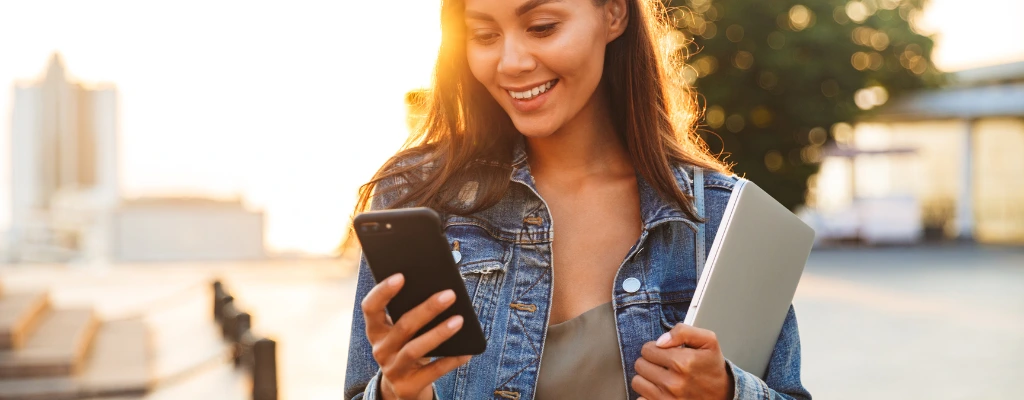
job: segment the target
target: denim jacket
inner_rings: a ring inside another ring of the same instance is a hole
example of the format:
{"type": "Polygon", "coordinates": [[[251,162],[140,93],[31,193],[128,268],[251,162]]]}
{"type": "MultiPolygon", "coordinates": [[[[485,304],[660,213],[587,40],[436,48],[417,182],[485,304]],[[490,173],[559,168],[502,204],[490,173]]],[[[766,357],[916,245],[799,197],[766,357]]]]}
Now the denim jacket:
{"type": "MultiPolygon", "coordinates": [[[[437,399],[533,399],[548,322],[553,289],[551,252],[554,232],[549,211],[536,188],[522,143],[515,148],[509,186],[503,198],[491,208],[469,215],[443,215],[444,230],[450,244],[461,253],[459,268],[488,343],[485,352],[435,382],[434,388],[437,399]]],[[[666,200],[638,175],[642,228],[641,236],[621,263],[611,288],[621,355],[628,391],[622,398],[637,399],[638,394],[628,385],[636,373],[633,362],[640,357],[641,347],[684,320],[696,286],[698,268],[710,248],[732,189],[739,178],[714,172],[695,174],[692,166],[673,165],[678,184],[685,193],[701,195],[694,203],[706,221],[703,225],[688,218],[678,206],[666,200]],[[628,279],[640,281],[640,289],[623,283],[628,279]],[[703,184],[694,191],[694,177],[703,177],[703,184]]],[[[800,342],[794,311],[790,307],[763,380],[726,361],[734,378],[735,399],[811,399],[800,378],[800,342]]],[[[364,259],[360,262],[345,385],[345,399],[378,399],[380,372],[365,334],[365,322],[358,304],[375,283],[364,259]]],[[[397,195],[375,198],[371,208],[387,208],[397,195]]],[[[469,182],[459,194],[471,201],[476,187],[469,182]]]]}

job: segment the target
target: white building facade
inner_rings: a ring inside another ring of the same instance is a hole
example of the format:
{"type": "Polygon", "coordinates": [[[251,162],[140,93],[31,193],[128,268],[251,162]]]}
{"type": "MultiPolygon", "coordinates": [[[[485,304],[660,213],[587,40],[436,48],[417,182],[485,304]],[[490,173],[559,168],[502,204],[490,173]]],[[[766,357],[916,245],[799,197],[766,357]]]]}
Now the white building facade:
{"type": "Polygon", "coordinates": [[[864,233],[875,226],[885,230],[901,231],[900,225],[921,231],[923,237],[933,239],[952,238],[989,243],[1024,244],[1024,86],[1024,62],[1020,62],[951,73],[951,85],[940,89],[921,91],[894,99],[867,119],[835,135],[842,148],[832,153],[843,155],[825,158],[817,177],[812,180],[810,202],[819,213],[823,233],[864,238],[864,233]],[[890,205],[894,215],[889,216],[866,209],[863,205],[882,200],[890,205]]]}
{"type": "Polygon", "coordinates": [[[91,85],[71,81],[59,55],[54,54],[40,80],[15,83],[11,131],[12,213],[6,248],[8,261],[18,262],[117,261],[174,261],[256,259],[264,257],[263,212],[246,210],[241,200],[227,202],[202,199],[174,199],[122,200],[119,184],[119,100],[116,88],[110,84],[91,85]]]}
{"type": "Polygon", "coordinates": [[[55,202],[74,200],[76,210],[90,214],[90,219],[107,215],[119,203],[118,170],[118,94],[112,84],[87,85],[70,80],[60,57],[54,54],[42,79],[32,82],[15,83],[11,133],[12,208],[9,250],[14,259],[37,258],[66,258],[83,246],[82,222],[92,225],[92,221],[77,221],[70,226],[53,213],[55,202]]]}

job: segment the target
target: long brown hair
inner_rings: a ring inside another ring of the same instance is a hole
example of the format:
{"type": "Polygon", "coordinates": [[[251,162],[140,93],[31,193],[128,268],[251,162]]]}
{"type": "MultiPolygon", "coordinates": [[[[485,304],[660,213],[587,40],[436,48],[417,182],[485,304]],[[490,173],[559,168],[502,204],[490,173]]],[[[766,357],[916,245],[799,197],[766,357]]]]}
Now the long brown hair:
{"type": "MultiPolygon", "coordinates": [[[[447,213],[470,214],[497,204],[508,187],[511,168],[512,147],[520,135],[507,114],[470,72],[466,54],[464,0],[442,0],[441,21],[442,38],[432,86],[424,106],[426,117],[422,126],[411,134],[402,150],[381,167],[371,181],[360,188],[356,211],[366,210],[372,197],[400,189],[402,194],[388,206],[409,205],[430,207],[447,213]],[[458,193],[459,183],[469,177],[478,182],[476,201],[467,208],[452,200],[458,193]],[[397,187],[378,183],[395,180],[403,183],[397,187]]],[[[665,198],[675,202],[691,218],[698,219],[691,206],[692,199],[679,188],[671,167],[671,163],[684,163],[724,172],[729,168],[710,154],[695,129],[700,110],[683,77],[683,53],[669,42],[675,32],[665,19],[665,7],[659,0],[627,0],[627,26],[622,35],[608,44],[602,80],[609,91],[612,121],[639,174],[665,198]]],[[[599,7],[609,0],[593,0],[599,7]]]]}

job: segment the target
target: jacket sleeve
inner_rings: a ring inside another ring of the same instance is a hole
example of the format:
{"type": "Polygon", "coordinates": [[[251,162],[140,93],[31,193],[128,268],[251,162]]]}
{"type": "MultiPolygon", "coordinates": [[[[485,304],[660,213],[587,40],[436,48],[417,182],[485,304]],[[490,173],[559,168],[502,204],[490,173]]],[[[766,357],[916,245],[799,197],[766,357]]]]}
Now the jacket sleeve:
{"type": "MultiPolygon", "coordinates": [[[[376,284],[364,255],[361,254],[357,275],[357,284],[353,309],[348,358],[346,368],[344,396],[346,400],[352,399],[375,400],[381,398],[378,393],[382,376],[380,368],[372,354],[372,348],[365,333],[365,322],[361,308],[361,301],[376,284]]],[[[390,177],[378,183],[371,198],[370,210],[380,210],[409,207],[414,204],[395,204],[409,191],[409,175],[390,177]]],[[[396,161],[395,166],[399,167],[418,164],[423,156],[406,156],[396,161]]],[[[425,168],[410,179],[425,179],[425,168]]]]}
{"type": "Polygon", "coordinates": [[[752,374],[741,369],[727,360],[727,363],[731,369],[735,384],[734,388],[735,400],[811,399],[811,395],[802,384],[800,375],[801,369],[800,338],[794,309],[791,305],[789,310],[767,368],[764,380],[752,374]]]}
{"type": "MultiPolygon", "coordinates": [[[[372,355],[372,348],[365,334],[365,321],[360,307],[360,303],[367,293],[376,284],[366,262],[365,257],[361,257],[357,280],[356,298],[353,313],[348,360],[346,370],[344,396],[345,400],[376,400],[381,398],[379,392],[382,375],[379,366],[372,355]]],[[[435,399],[437,393],[435,388],[435,399]]]]}
{"type": "Polygon", "coordinates": [[[348,360],[346,368],[344,398],[348,400],[352,399],[373,400],[378,399],[377,390],[379,386],[380,370],[378,365],[372,355],[372,348],[365,334],[365,321],[360,306],[361,301],[375,284],[364,257],[360,257],[360,264],[358,269],[357,284],[350,337],[348,360]]]}
{"type": "MultiPolygon", "coordinates": [[[[353,309],[349,348],[344,387],[344,398],[348,400],[352,399],[373,400],[379,399],[378,390],[381,377],[380,368],[372,354],[372,349],[365,332],[366,326],[360,303],[376,283],[370,271],[365,257],[361,253],[357,276],[357,283],[353,309]]],[[[397,177],[393,177],[380,182],[374,190],[374,194],[371,199],[370,210],[382,210],[391,208],[402,194],[406,181],[397,177]]]]}

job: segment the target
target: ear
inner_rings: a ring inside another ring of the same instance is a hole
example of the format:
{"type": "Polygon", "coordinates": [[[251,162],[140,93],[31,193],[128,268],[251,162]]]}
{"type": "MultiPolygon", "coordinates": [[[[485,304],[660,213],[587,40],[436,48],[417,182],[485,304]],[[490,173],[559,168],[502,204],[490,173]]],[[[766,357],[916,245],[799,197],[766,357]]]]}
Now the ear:
{"type": "Polygon", "coordinates": [[[627,0],[607,0],[603,7],[604,9],[608,30],[607,32],[606,43],[609,43],[623,34],[627,26],[628,22],[627,0]]]}

